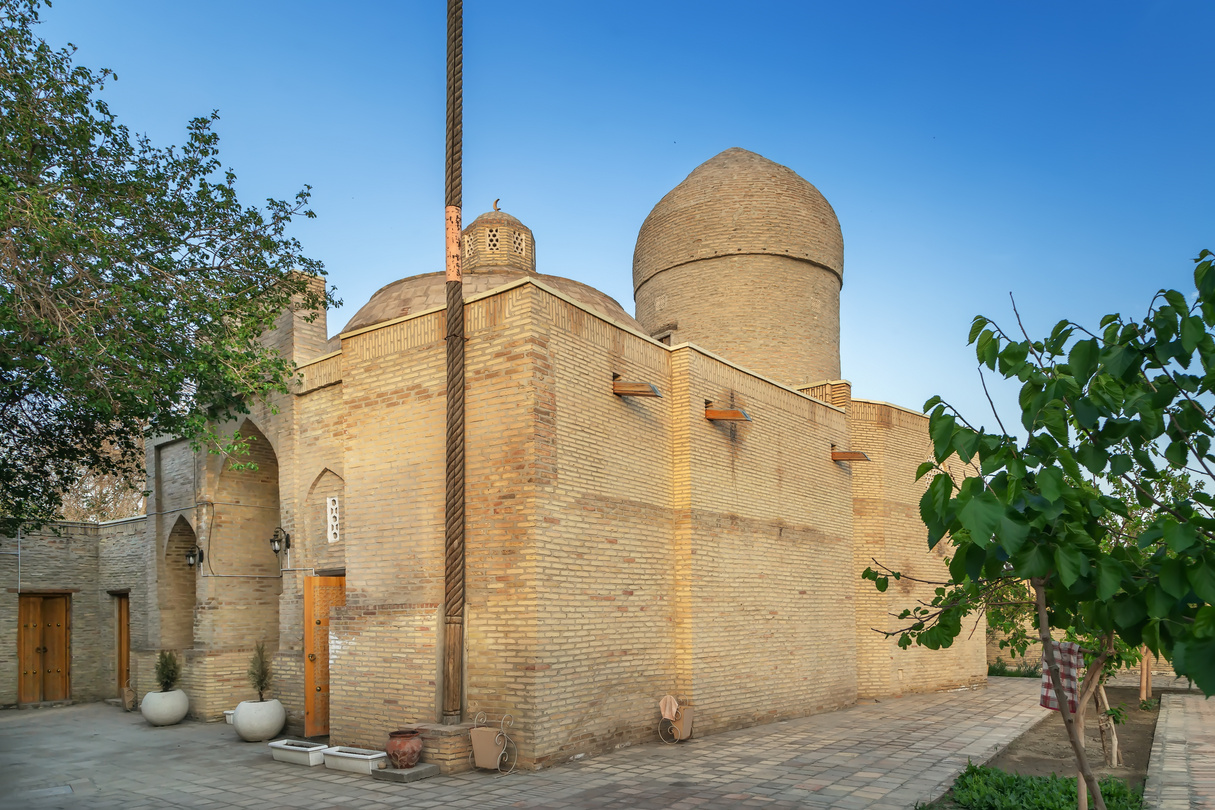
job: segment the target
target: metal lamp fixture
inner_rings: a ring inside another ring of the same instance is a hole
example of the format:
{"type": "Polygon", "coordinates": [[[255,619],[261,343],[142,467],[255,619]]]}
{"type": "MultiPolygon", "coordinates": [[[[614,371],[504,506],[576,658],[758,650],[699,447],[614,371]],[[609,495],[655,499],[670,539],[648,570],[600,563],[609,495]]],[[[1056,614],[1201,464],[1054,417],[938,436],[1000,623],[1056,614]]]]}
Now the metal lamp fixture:
{"type": "Polygon", "coordinates": [[[290,550],[291,546],[290,535],[280,527],[276,527],[272,536],[269,541],[273,552],[277,555],[284,549],[290,550]]]}
{"type": "Polygon", "coordinates": [[[185,559],[188,567],[193,568],[197,563],[201,563],[204,558],[204,554],[201,548],[196,545],[186,551],[185,559]]]}

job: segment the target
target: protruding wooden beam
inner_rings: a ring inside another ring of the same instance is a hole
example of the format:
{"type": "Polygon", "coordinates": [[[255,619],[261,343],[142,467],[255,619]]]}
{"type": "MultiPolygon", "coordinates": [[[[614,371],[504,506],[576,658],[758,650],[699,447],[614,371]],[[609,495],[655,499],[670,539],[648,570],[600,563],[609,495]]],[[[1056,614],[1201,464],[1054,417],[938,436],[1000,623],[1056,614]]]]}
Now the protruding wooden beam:
{"type": "Polygon", "coordinates": [[[835,450],[834,447],[831,451],[831,457],[832,461],[871,461],[865,453],[857,451],[849,451],[835,450]]]}
{"type": "Polygon", "coordinates": [[[613,394],[620,396],[649,397],[654,397],[661,398],[662,395],[654,384],[643,382],[627,382],[619,380],[613,380],[613,394]]]}
{"type": "Polygon", "coordinates": [[[705,419],[712,421],[721,421],[748,422],[752,421],[748,414],[742,409],[728,409],[714,408],[706,404],[705,413],[705,419]]]}

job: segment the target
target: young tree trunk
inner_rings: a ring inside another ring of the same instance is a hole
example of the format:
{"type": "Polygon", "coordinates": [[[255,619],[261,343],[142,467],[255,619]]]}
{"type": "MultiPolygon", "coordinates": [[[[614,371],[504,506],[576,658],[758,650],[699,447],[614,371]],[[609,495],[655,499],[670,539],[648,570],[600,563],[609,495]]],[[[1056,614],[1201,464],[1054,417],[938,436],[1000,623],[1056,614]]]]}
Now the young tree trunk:
{"type": "Polygon", "coordinates": [[[1148,649],[1145,644],[1141,650],[1142,656],[1140,670],[1140,702],[1150,700],[1152,695],[1151,676],[1151,669],[1148,657],[1149,653],[1148,649]]]}
{"type": "MultiPolygon", "coordinates": [[[[1079,768],[1078,791],[1079,798],[1086,800],[1085,789],[1086,783],[1093,796],[1095,810],[1107,810],[1097,780],[1090,767],[1084,751],[1083,737],[1078,732],[1076,719],[1070,710],[1062,682],[1060,668],[1051,643],[1049,620],[1046,601],[1045,582],[1039,578],[1035,578],[1030,581],[1034,589],[1038,617],[1039,635],[1042,643],[1043,657],[1050,674],[1051,682],[1064,724],[1079,768]]],[[[1080,703],[1078,708],[1083,709],[1084,704],[1080,703]]],[[[1078,805],[1084,810],[1085,805],[1078,805]]]]}
{"type": "Polygon", "coordinates": [[[1116,725],[1108,713],[1110,706],[1106,692],[1102,683],[1098,688],[1097,693],[1100,726],[1102,734],[1103,747],[1106,755],[1106,764],[1111,767],[1121,766],[1123,762],[1116,730],[1116,725]],[[1109,745],[1106,747],[1106,733],[1107,729],[1109,733],[1109,745]]]}

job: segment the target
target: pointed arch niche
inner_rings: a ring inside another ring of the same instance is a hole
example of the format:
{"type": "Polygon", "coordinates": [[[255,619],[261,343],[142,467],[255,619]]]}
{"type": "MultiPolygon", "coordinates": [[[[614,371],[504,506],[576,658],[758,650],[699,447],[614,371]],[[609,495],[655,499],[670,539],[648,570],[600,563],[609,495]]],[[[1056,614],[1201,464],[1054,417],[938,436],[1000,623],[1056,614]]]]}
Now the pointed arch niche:
{"type": "Polygon", "coordinates": [[[161,649],[184,650],[194,648],[194,620],[196,600],[196,572],[186,564],[186,553],[197,544],[196,532],[184,516],[179,516],[172,526],[165,541],[159,567],[158,605],[160,613],[161,649]]]}
{"type": "Polygon", "coordinates": [[[269,539],[280,523],[279,468],[277,457],[269,440],[251,420],[245,420],[239,427],[240,435],[249,442],[249,454],[226,459],[215,490],[206,559],[201,576],[207,595],[200,605],[201,614],[196,640],[199,646],[214,650],[248,650],[261,641],[271,650],[277,649],[279,638],[279,598],[281,591],[279,560],[271,549],[269,539]],[[252,462],[257,469],[238,469],[233,465],[247,465],[252,462]]]}
{"type": "Polygon", "coordinates": [[[304,508],[304,538],[310,566],[319,569],[329,569],[344,568],[344,541],[346,534],[345,514],[346,510],[344,479],[326,467],[314,480],[306,497],[304,508]],[[335,512],[336,522],[332,518],[335,512]]]}

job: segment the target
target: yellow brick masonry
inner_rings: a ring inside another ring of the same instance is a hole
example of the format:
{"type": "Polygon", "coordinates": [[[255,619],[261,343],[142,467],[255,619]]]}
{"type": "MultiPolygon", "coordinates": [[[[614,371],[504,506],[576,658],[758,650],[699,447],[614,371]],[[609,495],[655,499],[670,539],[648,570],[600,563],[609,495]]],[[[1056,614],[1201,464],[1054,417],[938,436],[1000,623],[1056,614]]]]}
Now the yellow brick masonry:
{"type": "MultiPolygon", "coordinates": [[[[853,399],[847,409],[854,448],[865,451],[871,461],[853,463],[854,541],[854,576],[878,562],[917,579],[942,582],[949,578],[943,557],[949,543],[940,543],[932,554],[926,553],[926,534],[917,507],[928,480],[914,481],[918,465],[932,456],[926,416],[886,403],[853,399]]],[[[858,641],[858,697],[875,697],[978,684],[985,677],[985,622],[972,619],[952,646],[946,650],[932,651],[916,646],[903,650],[873,629],[894,630],[900,623],[890,615],[932,599],[935,585],[892,579],[885,594],[857,579],[856,633],[858,641]]]]}
{"type": "MultiPolygon", "coordinates": [[[[842,410],[758,376],[691,345],[668,347],[604,320],[540,283],[523,281],[467,301],[468,496],[466,701],[468,714],[515,715],[521,765],[531,767],[653,738],[660,695],[676,692],[694,701],[701,733],[848,705],[858,695],[856,577],[853,543],[853,466],[830,461],[830,446],[861,448],[842,410]],[[610,394],[612,376],[657,384],[663,399],[625,399],[610,394]],[[704,420],[705,401],[747,409],[754,422],[727,426],[704,420]]],[[[444,381],[441,309],[344,335],[342,352],[305,367],[297,410],[304,480],[340,468],[343,492],[347,608],[335,610],[331,631],[333,740],[375,746],[397,725],[436,721],[442,567],[444,381]]],[[[947,664],[923,673],[922,689],[952,683],[947,664]]],[[[887,499],[913,514],[919,494],[897,491],[887,499]]],[[[308,565],[319,561],[315,533],[307,529],[308,565]]],[[[845,402],[848,390],[836,382],[823,398],[845,402]]]]}

